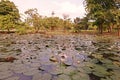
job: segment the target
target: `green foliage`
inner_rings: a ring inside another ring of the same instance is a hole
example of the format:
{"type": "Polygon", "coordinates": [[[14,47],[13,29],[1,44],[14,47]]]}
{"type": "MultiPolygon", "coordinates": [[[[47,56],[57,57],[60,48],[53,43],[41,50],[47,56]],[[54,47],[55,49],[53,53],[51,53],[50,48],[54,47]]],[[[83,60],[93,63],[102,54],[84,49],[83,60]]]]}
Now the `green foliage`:
{"type": "Polygon", "coordinates": [[[45,17],[44,20],[45,20],[44,24],[46,24],[44,26],[48,29],[53,30],[61,28],[63,25],[63,20],[58,17],[45,17]]]}
{"type": "Polygon", "coordinates": [[[29,23],[29,25],[34,27],[37,32],[40,28],[41,26],[40,22],[41,23],[40,21],[41,21],[40,18],[41,20],[41,16],[38,14],[38,10],[35,8],[33,9],[29,9],[26,11],[25,12],[26,16],[27,14],[27,19],[25,20],[28,25],[29,23]]]}
{"type": "Polygon", "coordinates": [[[19,34],[26,34],[29,29],[27,25],[23,22],[21,22],[17,24],[16,28],[16,32],[19,34]]]}
{"type": "Polygon", "coordinates": [[[115,21],[115,17],[113,13],[113,11],[117,10],[118,11],[119,11],[118,6],[117,6],[115,1],[113,0],[85,0],[86,4],[86,9],[88,13],[88,17],[91,19],[95,20],[94,23],[94,25],[98,26],[98,29],[101,34],[103,32],[103,28],[108,27],[106,28],[110,28],[112,22],[113,24],[115,21]],[[103,26],[106,25],[108,26],[103,26]]]}
{"type": "Polygon", "coordinates": [[[19,12],[14,3],[9,1],[10,0],[1,0],[0,5],[0,27],[2,30],[6,30],[10,31],[10,29],[13,29],[15,27],[16,23],[20,22],[19,21],[19,17],[20,18],[19,12]]]}
{"type": "Polygon", "coordinates": [[[8,30],[8,31],[12,28],[14,27],[14,22],[12,20],[12,16],[10,15],[6,15],[1,17],[2,18],[1,21],[1,26],[2,24],[1,29],[4,30],[8,30]]]}
{"type": "Polygon", "coordinates": [[[68,19],[64,21],[64,30],[69,30],[73,27],[73,23],[69,20],[71,19],[68,19]]]}
{"type": "Polygon", "coordinates": [[[80,32],[81,30],[85,30],[89,29],[89,21],[87,20],[90,20],[86,17],[81,18],[77,17],[74,19],[74,22],[75,24],[72,30],[75,32],[80,32]]]}
{"type": "Polygon", "coordinates": [[[87,17],[83,17],[85,18],[82,18],[79,24],[81,24],[81,29],[86,30],[87,30],[89,26],[88,22],[88,18],[87,17]]]}
{"type": "Polygon", "coordinates": [[[21,27],[17,29],[17,33],[20,34],[25,34],[26,32],[26,28],[25,27],[21,27]]]}
{"type": "Polygon", "coordinates": [[[37,13],[37,9],[27,9],[29,10],[25,11],[26,16],[27,14],[27,19],[26,17],[25,21],[29,26],[34,27],[36,31],[43,30],[54,30],[52,31],[57,30],[67,30],[72,29],[70,28],[74,25],[73,24],[70,20],[70,19],[65,18],[64,20],[58,17],[53,16],[53,15],[50,17],[44,17],[40,16],[38,12],[37,13]]]}

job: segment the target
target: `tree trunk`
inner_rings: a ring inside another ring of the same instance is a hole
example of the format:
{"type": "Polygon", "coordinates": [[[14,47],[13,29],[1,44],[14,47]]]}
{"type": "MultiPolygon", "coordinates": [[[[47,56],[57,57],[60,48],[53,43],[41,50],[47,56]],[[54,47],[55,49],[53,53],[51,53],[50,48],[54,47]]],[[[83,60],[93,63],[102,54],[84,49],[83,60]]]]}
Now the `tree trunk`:
{"type": "Polygon", "coordinates": [[[118,26],[118,30],[117,33],[118,31],[118,36],[120,36],[120,28],[118,26]]]}
{"type": "Polygon", "coordinates": [[[9,34],[10,32],[10,30],[7,26],[7,30],[9,34]]]}
{"type": "Polygon", "coordinates": [[[118,36],[120,36],[120,30],[118,28],[118,36]]]}
{"type": "Polygon", "coordinates": [[[103,26],[101,25],[100,24],[99,29],[100,34],[103,34],[103,26]]]}
{"type": "Polygon", "coordinates": [[[112,33],[112,30],[114,26],[114,24],[112,24],[109,28],[109,32],[112,33]]]}
{"type": "Polygon", "coordinates": [[[110,33],[112,33],[113,26],[114,25],[110,26],[110,33]]]}

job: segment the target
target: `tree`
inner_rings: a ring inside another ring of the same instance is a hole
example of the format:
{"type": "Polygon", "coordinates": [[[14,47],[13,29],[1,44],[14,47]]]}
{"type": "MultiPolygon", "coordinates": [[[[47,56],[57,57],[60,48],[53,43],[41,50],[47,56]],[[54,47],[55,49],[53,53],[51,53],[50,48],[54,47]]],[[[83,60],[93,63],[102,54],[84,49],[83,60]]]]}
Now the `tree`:
{"type": "Polygon", "coordinates": [[[74,20],[74,27],[72,28],[73,32],[79,32],[81,29],[81,24],[80,26],[81,19],[78,17],[77,16],[74,20]]]}
{"type": "Polygon", "coordinates": [[[70,18],[68,18],[68,19],[64,21],[64,30],[71,30],[71,29],[73,26],[73,24],[70,18]]]}
{"type": "Polygon", "coordinates": [[[68,14],[63,14],[64,24],[64,30],[69,30],[71,27],[72,26],[71,21],[68,14]]]}
{"type": "Polygon", "coordinates": [[[63,14],[63,19],[65,20],[69,18],[69,15],[67,14],[63,14]]]}
{"type": "Polygon", "coordinates": [[[88,24],[88,20],[90,20],[86,17],[83,17],[80,22],[79,24],[81,24],[81,29],[87,30],[89,26],[88,24]]]}
{"type": "Polygon", "coordinates": [[[1,21],[0,26],[1,29],[5,29],[6,30],[7,29],[9,33],[10,29],[11,29],[15,28],[16,24],[20,21],[20,17],[19,12],[17,8],[14,3],[9,1],[10,0],[1,0],[0,5],[0,23],[1,21]]]}
{"type": "Polygon", "coordinates": [[[63,26],[64,22],[62,18],[61,20],[59,17],[45,17],[44,19],[43,17],[43,22],[44,24],[43,25],[46,29],[55,30],[61,29],[64,25],[63,26]]]}
{"type": "Polygon", "coordinates": [[[40,21],[42,21],[40,19],[42,18],[39,14],[37,9],[35,8],[33,9],[27,9],[29,10],[25,11],[25,15],[26,13],[27,17],[26,21],[29,25],[34,27],[36,31],[38,31],[42,25],[40,21]]]}
{"type": "Polygon", "coordinates": [[[75,27],[74,25],[74,30],[77,32],[81,30],[87,30],[89,28],[88,19],[89,21],[88,17],[85,17],[81,18],[77,17],[74,19],[75,27]]]}
{"type": "Polygon", "coordinates": [[[115,23],[118,34],[120,37],[120,10],[116,10],[115,12],[114,10],[115,18],[115,23]]]}
{"type": "Polygon", "coordinates": [[[109,20],[111,19],[108,19],[112,16],[109,15],[109,17],[105,17],[108,16],[109,13],[113,14],[112,13],[111,11],[117,8],[117,6],[114,0],[85,0],[86,7],[87,13],[88,11],[89,17],[94,20],[95,20],[94,24],[98,26],[98,29],[101,34],[103,33],[103,27],[105,26],[103,26],[107,21],[109,25],[109,20]]]}
{"type": "Polygon", "coordinates": [[[52,16],[52,18],[55,14],[55,13],[53,10],[51,14],[52,16]]]}
{"type": "Polygon", "coordinates": [[[118,36],[120,36],[120,1],[119,0],[115,0],[117,6],[117,10],[116,8],[113,12],[115,16],[116,26],[117,26],[118,36]]]}

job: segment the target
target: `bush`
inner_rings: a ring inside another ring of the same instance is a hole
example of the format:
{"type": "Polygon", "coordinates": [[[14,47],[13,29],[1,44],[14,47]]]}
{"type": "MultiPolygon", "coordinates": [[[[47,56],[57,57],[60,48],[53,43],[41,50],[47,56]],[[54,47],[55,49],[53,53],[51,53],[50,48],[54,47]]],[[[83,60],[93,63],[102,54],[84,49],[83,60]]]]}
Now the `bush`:
{"type": "Polygon", "coordinates": [[[26,28],[24,27],[21,27],[17,28],[17,33],[20,34],[26,34],[27,32],[26,28]]]}

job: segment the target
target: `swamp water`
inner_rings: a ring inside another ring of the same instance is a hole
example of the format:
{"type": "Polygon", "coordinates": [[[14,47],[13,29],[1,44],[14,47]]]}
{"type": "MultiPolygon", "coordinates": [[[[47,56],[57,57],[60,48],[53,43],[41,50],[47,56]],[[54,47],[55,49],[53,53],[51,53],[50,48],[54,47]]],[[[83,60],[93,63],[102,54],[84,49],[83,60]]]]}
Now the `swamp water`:
{"type": "Polygon", "coordinates": [[[0,37],[0,58],[3,58],[11,56],[16,58],[17,59],[12,62],[0,62],[0,80],[119,80],[120,78],[120,39],[117,39],[113,40],[113,38],[100,37],[96,36],[86,35],[62,35],[46,36],[39,34],[18,35],[13,34],[9,34],[5,35],[3,33],[0,37]]]}

